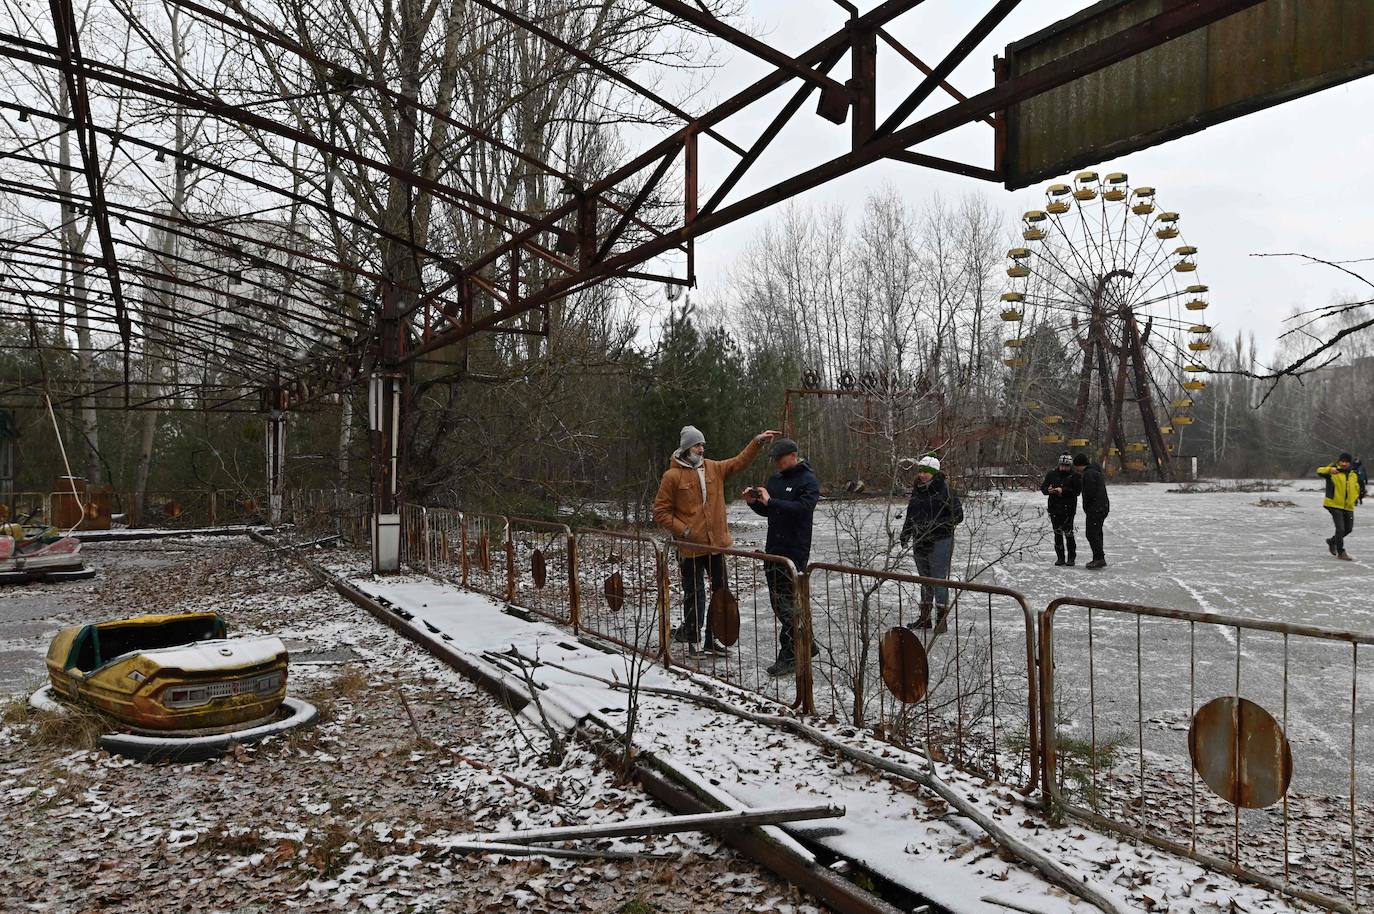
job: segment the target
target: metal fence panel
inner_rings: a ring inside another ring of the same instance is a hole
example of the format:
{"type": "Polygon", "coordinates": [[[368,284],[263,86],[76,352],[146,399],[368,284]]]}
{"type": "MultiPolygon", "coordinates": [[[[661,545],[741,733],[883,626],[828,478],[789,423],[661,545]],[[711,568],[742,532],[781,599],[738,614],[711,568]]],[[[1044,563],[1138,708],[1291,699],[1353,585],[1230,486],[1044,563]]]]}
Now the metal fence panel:
{"type": "Polygon", "coordinates": [[[569,526],[559,523],[512,517],[508,525],[510,572],[510,604],[577,629],[578,592],[576,570],[576,542],[569,526]]]}
{"type": "Polygon", "coordinates": [[[821,651],[814,665],[817,709],[822,715],[872,729],[900,747],[928,746],[936,758],[981,775],[1018,784],[1026,794],[1035,790],[1039,765],[1038,681],[1035,672],[1035,618],[1021,593],[1000,587],[818,562],[809,568],[812,625],[821,651]],[[922,585],[948,587],[951,607],[942,630],[932,618],[930,628],[918,628],[922,585]]]}
{"type": "Polygon", "coordinates": [[[652,658],[665,660],[668,635],[666,561],[663,550],[655,539],[643,534],[580,529],[576,531],[576,569],[578,585],[578,630],[652,658]]]}
{"type": "Polygon", "coordinates": [[[1062,598],[1040,612],[1041,687],[1045,740],[1043,786],[1054,807],[1100,827],[1140,838],[1218,869],[1333,909],[1367,908],[1369,874],[1374,870],[1374,720],[1364,696],[1374,684],[1368,650],[1374,635],[1095,600],[1062,598]]]}
{"type": "MultiPolygon", "coordinates": [[[[720,580],[713,583],[709,568],[703,571],[703,608],[709,620],[713,600],[737,603],[738,639],[721,655],[689,655],[686,644],[676,640],[670,629],[665,657],[668,663],[717,679],[794,707],[810,710],[810,653],[798,648],[796,670],[775,677],[767,671],[778,657],[783,628],[769,598],[768,576],[774,575],[776,584],[792,589],[795,606],[791,635],[799,647],[804,637],[809,645],[809,620],[804,581],[789,559],[764,553],[673,541],[667,545],[673,551],[668,572],[668,617],[675,627],[685,620],[687,610],[682,548],[698,552],[703,563],[719,562],[720,580]]],[[[698,621],[703,639],[707,630],[707,620],[698,621]]]]}

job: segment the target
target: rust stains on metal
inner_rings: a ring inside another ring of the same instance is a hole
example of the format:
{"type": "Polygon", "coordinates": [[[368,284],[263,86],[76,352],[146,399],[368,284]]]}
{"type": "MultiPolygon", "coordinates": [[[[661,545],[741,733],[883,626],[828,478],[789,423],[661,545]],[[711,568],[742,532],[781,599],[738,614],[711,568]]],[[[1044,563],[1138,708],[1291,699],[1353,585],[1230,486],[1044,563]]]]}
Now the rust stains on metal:
{"type": "Polygon", "coordinates": [[[608,607],[613,611],[618,611],[624,606],[625,587],[622,573],[618,570],[607,577],[603,586],[603,593],[608,607]]]}
{"type": "Polygon", "coordinates": [[[890,629],[882,638],[879,651],[880,671],[884,683],[895,697],[907,704],[919,702],[926,696],[929,682],[929,667],[927,653],[916,634],[907,628],[899,626],[890,629]]]}
{"type": "Polygon", "coordinates": [[[535,549],[532,554],[530,560],[532,577],[535,588],[540,589],[544,588],[547,582],[547,566],[545,557],[541,549],[535,549]]]}
{"type": "Polygon", "coordinates": [[[740,630],[740,618],[738,598],[725,586],[713,592],[710,600],[709,613],[712,634],[723,646],[733,646],[738,642],[740,630]]]}
{"type": "Polygon", "coordinates": [[[1284,796],[1291,781],[1293,765],[1290,745],[1278,721],[1261,706],[1244,698],[1224,695],[1209,702],[1197,711],[1189,731],[1188,745],[1194,768],[1212,791],[1236,806],[1256,809],[1271,806],[1284,796]]]}

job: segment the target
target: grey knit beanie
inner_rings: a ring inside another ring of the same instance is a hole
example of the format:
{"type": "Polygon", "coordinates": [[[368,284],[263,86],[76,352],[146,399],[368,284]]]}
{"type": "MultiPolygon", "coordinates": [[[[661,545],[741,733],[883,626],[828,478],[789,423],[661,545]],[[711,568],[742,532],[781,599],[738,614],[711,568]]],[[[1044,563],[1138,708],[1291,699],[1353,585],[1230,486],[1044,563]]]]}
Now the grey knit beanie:
{"type": "Polygon", "coordinates": [[[682,428],[680,435],[679,453],[684,453],[690,448],[694,446],[705,442],[704,436],[696,427],[688,425],[682,428]]]}

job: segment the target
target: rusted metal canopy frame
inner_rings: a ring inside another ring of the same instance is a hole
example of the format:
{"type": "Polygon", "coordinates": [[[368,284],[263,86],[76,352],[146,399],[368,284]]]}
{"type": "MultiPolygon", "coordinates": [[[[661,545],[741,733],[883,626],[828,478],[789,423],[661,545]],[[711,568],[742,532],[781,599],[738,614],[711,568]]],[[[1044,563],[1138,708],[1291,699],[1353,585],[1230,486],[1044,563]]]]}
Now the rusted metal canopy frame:
{"type": "MultiPolygon", "coordinates": [[[[178,384],[175,390],[156,397],[140,397],[135,391],[144,386],[167,386],[163,384],[133,380],[127,385],[130,394],[128,406],[123,403],[122,389],[126,386],[121,380],[73,393],[64,393],[53,398],[55,407],[73,407],[86,403],[91,408],[101,410],[130,410],[153,409],[160,411],[204,411],[228,413],[261,413],[261,408],[257,400],[259,390],[257,386],[178,384]],[[101,395],[111,391],[118,392],[117,402],[112,404],[101,399],[101,395]],[[169,400],[199,401],[190,406],[179,403],[167,404],[169,400]]],[[[0,398],[29,391],[42,394],[53,383],[36,379],[24,380],[0,379],[0,398]]],[[[25,408],[46,409],[46,404],[30,401],[8,404],[6,408],[25,408]]]]}
{"type": "MultiPolygon", "coordinates": [[[[314,66],[332,73],[346,72],[348,81],[355,89],[366,88],[378,93],[400,108],[414,110],[457,129],[468,137],[497,149],[564,181],[575,181],[574,177],[552,165],[434,107],[408,98],[385,83],[372,80],[334,64],[280,32],[245,8],[238,0],[226,0],[226,4],[235,10],[235,16],[230,16],[190,0],[166,0],[171,4],[200,16],[233,32],[241,32],[294,54],[314,66]]],[[[669,104],[650,93],[640,85],[607,67],[601,71],[659,105],[669,104]]],[[[517,21],[508,11],[498,13],[513,22],[517,21]]],[[[617,208],[612,200],[602,200],[611,209],[617,208]]],[[[639,223],[641,227],[657,232],[654,226],[639,223]]],[[[726,138],[717,137],[724,145],[733,146],[726,138]]],[[[673,109],[675,115],[687,117],[685,113],[673,109]]],[[[491,6],[490,11],[497,12],[500,8],[491,6]]]]}
{"type": "Polygon", "coordinates": [[[806,576],[809,580],[817,572],[860,577],[873,580],[943,587],[956,591],[1009,598],[1020,608],[1024,621],[1027,687],[1026,696],[1029,770],[1026,782],[1018,787],[1025,796],[1033,793],[1041,779],[1040,748],[1043,743],[1042,725],[1043,704],[1036,672],[1036,626],[1035,615],[1023,594],[1008,588],[969,581],[959,581],[928,577],[899,572],[883,571],[836,563],[814,563],[808,566],[806,576]]]}
{"type": "MultiPolygon", "coordinates": [[[[533,223],[534,217],[471,193],[375,159],[267,117],[234,107],[216,98],[200,95],[183,87],[108,63],[83,61],[75,65],[88,78],[175,105],[202,112],[242,127],[259,130],[373,170],[429,192],[503,232],[511,229],[483,209],[515,221],[533,223]]],[[[305,195],[296,194],[252,176],[182,152],[177,156],[183,161],[223,173],[251,185],[350,222],[426,256],[441,264],[461,266],[440,252],[433,251],[305,195]]],[[[67,65],[46,55],[57,54],[58,48],[4,34],[0,41],[21,47],[0,47],[0,55],[36,65],[62,69],[67,65]]],[[[164,148],[126,133],[94,128],[102,133],[150,150],[168,152],[164,148]]],[[[539,245],[526,245],[533,252],[558,265],[561,261],[539,245]]]]}
{"type": "MultiPolygon", "coordinates": [[[[1335,911],[1354,912],[1352,904],[1239,865],[1236,861],[1219,857],[1075,804],[1058,792],[1056,730],[1054,710],[1055,660],[1055,616],[1063,609],[1101,610],[1134,617],[1175,620],[1247,631],[1263,632],[1349,644],[1357,651],[1360,645],[1374,646],[1374,635],[1343,630],[1096,599],[1063,597],[1050,602],[1038,615],[1038,622],[1042,748],[1041,786],[1045,796],[1063,810],[1095,826],[1149,843],[1162,849],[1197,860],[1208,867],[1264,887],[1335,911]]],[[[1356,774],[1352,728],[1350,837],[1353,886],[1358,884],[1354,790],[1356,774]]],[[[1357,696],[1352,682],[1352,709],[1357,696]]]]}
{"type": "MultiPolygon", "coordinates": [[[[351,342],[351,337],[332,326],[286,307],[228,291],[223,286],[187,278],[176,272],[172,265],[202,266],[201,262],[182,256],[166,254],[141,243],[118,239],[115,243],[152,256],[164,265],[163,271],[125,264],[124,271],[130,274],[216,296],[223,296],[227,303],[220,305],[212,300],[174,293],[168,297],[198,305],[215,305],[217,309],[238,316],[262,321],[268,326],[294,337],[305,345],[319,341],[314,338],[301,335],[303,330],[336,337],[341,342],[351,342]],[[264,314],[247,313],[230,306],[229,301],[261,310],[264,314]],[[300,326],[295,327],[275,321],[273,317],[289,318],[300,326]]],[[[65,252],[59,247],[29,243],[12,243],[10,251],[20,251],[42,259],[18,262],[35,269],[45,269],[54,257],[65,255],[75,262],[98,266],[100,259],[81,252],[65,252]]],[[[233,270],[218,267],[216,276],[225,282],[241,282],[299,302],[302,306],[317,307],[316,303],[247,277],[235,279],[233,270]]],[[[165,292],[146,281],[136,286],[161,293],[165,292]]],[[[57,285],[59,280],[30,277],[31,281],[57,285]]]]}
{"type": "MultiPolygon", "coordinates": [[[[671,134],[631,161],[585,189],[585,193],[602,193],[620,184],[667,155],[683,150],[689,135],[719,123],[740,112],[795,78],[790,69],[779,68],[699,117],[694,123],[671,134]]],[[[795,58],[802,66],[813,67],[835,51],[842,52],[850,46],[853,31],[875,29],[921,4],[925,0],[888,0],[795,58]]],[[[512,247],[540,234],[556,231],[558,224],[577,211],[577,202],[571,201],[553,209],[536,225],[521,231],[514,238],[492,249],[468,265],[468,271],[475,272],[505,256],[512,247]]],[[[633,259],[630,263],[638,263],[686,242],[674,237],[661,248],[633,259]]],[[[580,276],[566,281],[569,288],[549,296],[550,300],[575,292],[574,284],[585,282],[580,276]]],[[[458,282],[454,279],[430,293],[430,298],[436,297],[458,282]]],[[[592,280],[599,281],[611,273],[598,270],[592,280]]],[[[429,298],[420,300],[417,307],[427,306],[429,298]]],[[[622,275],[623,265],[618,265],[615,275],[622,275]]]]}
{"type": "MultiPolygon", "coordinates": [[[[356,292],[349,292],[326,282],[318,276],[251,253],[244,246],[260,247],[376,282],[383,278],[379,273],[321,256],[303,249],[233,231],[222,219],[212,223],[172,213],[161,213],[149,218],[145,209],[130,205],[107,202],[107,208],[121,224],[132,223],[172,234],[245,262],[245,268],[269,269],[315,285],[325,292],[349,298],[363,305],[370,305],[370,299],[356,292]],[[213,237],[180,230],[172,226],[196,229],[213,237]]],[[[88,198],[59,193],[56,189],[0,178],[0,192],[8,192],[38,200],[57,203],[70,202],[72,206],[89,205],[88,198]]],[[[362,326],[360,318],[345,316],[362,326]]],[[[51,234],[56,228],[51,228],[44,234],[51,234]]]]}
{"type": "MultiPolygon", "coordinates": [[[[583,269],[525,298],[517,307],[499,310],[465,325],[434,334],[430,341],[403,357],[408,361],[497,325],[543,303],[563,297],[586,283],[605,279],[679,245],[867,165],[1001,111],[1008,106],[1043,93],[1259,3],[1262,0],[1190,0],[1109,37],[978,94],[883,137],[877,137],[861,147],[755,193],[724,208],[698,214],[680,228],[583,269]]],[[[847,46],[853,32],[866,25],[875,28],[891,17],[892,4],[885,4],[851,23],[851,27],[796,58],[803,63],[813,63],[838,46],[847,46]]],[[[790,79],[790,71],[780,70],[702,117],[702,125],[730,115],[790,79]]],[[[588,189],[589,193],[604,190],[654,162],[674,146],[684,142],[688,132],[677,133],[588,189]]],[[[566,203],[543,220],[475,261],[470,270],[491,262],[525,237],[549,230],[571,211],[566,203]]]]}
{"type": "Polygon", "coordinates": [[[102,179],[88,94],[82,65],[83,61],[74,11],[70,0],[50,0],[50,7],[61,67],[77,128],[78,143],[99,241],[123,347],[123,369],[125,381],[130,377],[130,357],[131,329],[128,324],[119,271],[104,196],[104,184],[102,179]]]}
{"type": "MultiPolygon", "coordinates": [[[[152,298],[140,300],[144,310],[160,310],[173,321],[191,328],[271,348],[280,347],[284,356],[287,344],[262,335],[250,329],[218,323],[208,313],[211,308],[253,321],[262,321],[261,315],[243,312],[216,302],[180,293],[170,296],[162,295],[164,290],[149,282],[137,281],[127,284],[152,292],[152,298]],[[206,307],[206,314],[183,313],[173,304],[161,301],[165,297],[206,307]]],[[[83,306],[97,321],[104,322],[104,318],[97,311],[108,303],[98,295],[80,299],[67,293],[14,286],[0,286],[0,290],[20,295],[39,297],[64,304],[83,306]]],[[[137,276],[146,277],[156,282],[177,282],[175,274],[125,266],[126,270],[137,276]]],[[[301,335],[299,331],[280,326],[269,321],[268,325],[293,335],[300,343],[309,344],[317,341],[301,335]]],[[[30,274],[14,278],[56,287],[57,280],[30,274]]],[[[12,258],[8,261],[13,265],[43,269],[47,267],[47,261],[31,262],[12,258]]],[[[196,341],[172,337],[177,345],[197,350],[196,341]]],[[[222,351],[211,346],[198,349],[207,354],[218,354],[222,351]]],[[[198,289],[221,295],[221,290],[197,285],[198,289]]],[[[256,305],[256,301],[235,296],[237,300],[256,305]]],[[[348,343],[351,338],[338,333],[341,343],[348,343]]],[[[131,323],[135,321],[132,310],[128,315],[131,323]]],[[[60,317],[52,321],[62,327],[60,317]]]]}
{"type": "MultiPolygon", "coordinates": [[[[706,11],[677,0],[645,0],[651,5],[683,21],[688,22],[701,29],[819,88],[832,99],[843,100],[846,109],[854,97],[854,92],[848,87],[811,68],[804,63],[770,46],[723,22],[706,11]]],[[[843,123],[844,118],[840,117],[835,123],[843,123]]]]}

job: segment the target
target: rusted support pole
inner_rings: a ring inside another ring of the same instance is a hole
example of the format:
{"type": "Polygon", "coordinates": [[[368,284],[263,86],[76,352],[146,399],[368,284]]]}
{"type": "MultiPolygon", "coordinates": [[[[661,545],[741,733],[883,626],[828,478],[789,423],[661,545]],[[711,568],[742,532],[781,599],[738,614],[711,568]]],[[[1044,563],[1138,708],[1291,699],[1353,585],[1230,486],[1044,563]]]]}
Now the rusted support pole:
{"type": "MultiPolygon", "coordinates": [[[[684,138],[684,226],[691,226],[698,216],[698,155],[697,134],[689,131],[684,138]]],[[[687,241],[687,253],[686,276],[689,287],[696,287],[695,268],[695,239],[690,237],[687,241]]]]}
{"type": "Polygon", "coordinates": [[[857,149],[864,145],[872,136],[876,128],[877,31],[868,31],[855,36],[851,51],[852,75],[847,84],[853,94],[853,116],[851,122],[852,148],[857,149]]]}

